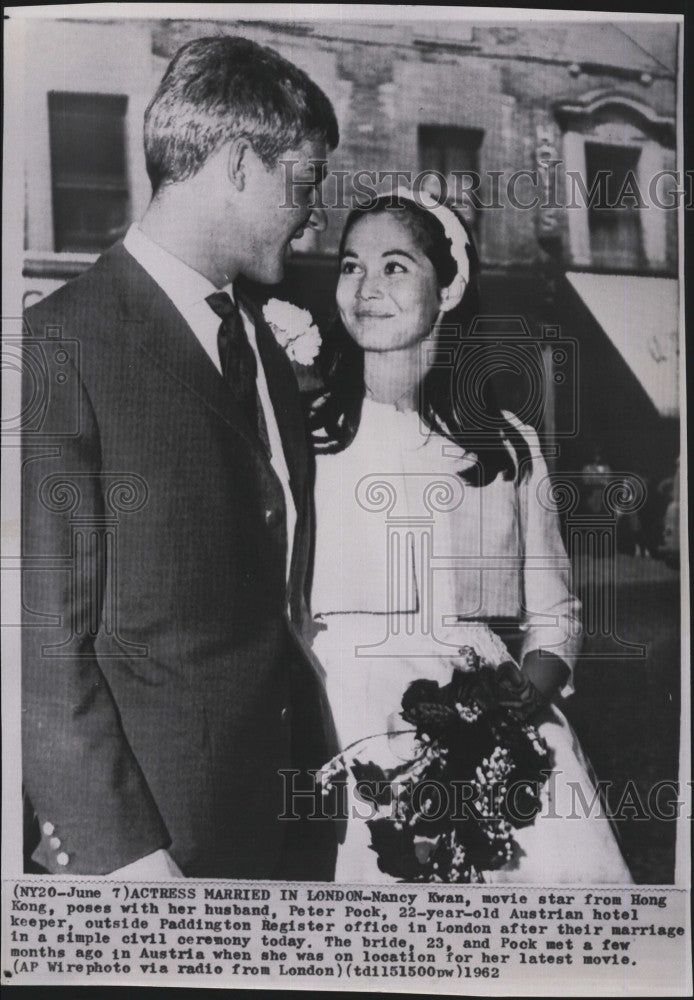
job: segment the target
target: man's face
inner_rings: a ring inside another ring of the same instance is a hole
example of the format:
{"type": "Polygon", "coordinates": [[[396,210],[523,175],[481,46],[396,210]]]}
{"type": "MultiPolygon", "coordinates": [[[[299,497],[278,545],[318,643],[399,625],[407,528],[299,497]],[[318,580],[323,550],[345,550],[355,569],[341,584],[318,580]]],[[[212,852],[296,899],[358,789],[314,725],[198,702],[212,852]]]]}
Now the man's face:
{"type": "Polygon", "coordinates": [[[319,200],[318,193],[324,175],[326,155],[325,142],[307,140],[299,147],[282,153],[274,167],[267,168],[258,157],[253,157],[249,165],[245,195],[248,236],[243,255],[242,273],[253,280],[269,284],[277,283],[283,278],[285,261],[289,255],[292,240],[300,238],[308,226],[320,231],[325,228],[326,218],[323,209],[314,207],[319,200]]]}

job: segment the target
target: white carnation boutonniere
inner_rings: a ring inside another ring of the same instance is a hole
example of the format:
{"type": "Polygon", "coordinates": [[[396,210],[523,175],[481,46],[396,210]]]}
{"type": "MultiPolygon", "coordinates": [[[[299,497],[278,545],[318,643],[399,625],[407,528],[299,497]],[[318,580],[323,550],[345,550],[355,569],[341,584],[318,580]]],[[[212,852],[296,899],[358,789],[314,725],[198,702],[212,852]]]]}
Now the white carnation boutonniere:
{"type": "Polygon", "coordinates": [[[285,350],[290,360],[304,366],[310,366],[318,354],[321,343],[321,336],[310,312],[287,301],[271,298],[263,308],[263,316],[279,343],[285,350]]]}

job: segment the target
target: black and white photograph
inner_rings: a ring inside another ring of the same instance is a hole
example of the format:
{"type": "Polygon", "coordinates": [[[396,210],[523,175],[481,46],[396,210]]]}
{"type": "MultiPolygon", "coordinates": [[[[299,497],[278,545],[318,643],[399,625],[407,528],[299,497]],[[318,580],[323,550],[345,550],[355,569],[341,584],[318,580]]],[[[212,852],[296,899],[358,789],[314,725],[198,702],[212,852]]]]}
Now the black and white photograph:
{"type": "Polygon", "coordinates": [[[3,305],[3,982],[376,990],[538,995],[538,963],[552,993],[684,995],[692,988],[689,928],[689,647],[683,223],[694,196],[683,158],[683,16],[478,7],[240,4],[86,4],[6,8],[3,305]]]}

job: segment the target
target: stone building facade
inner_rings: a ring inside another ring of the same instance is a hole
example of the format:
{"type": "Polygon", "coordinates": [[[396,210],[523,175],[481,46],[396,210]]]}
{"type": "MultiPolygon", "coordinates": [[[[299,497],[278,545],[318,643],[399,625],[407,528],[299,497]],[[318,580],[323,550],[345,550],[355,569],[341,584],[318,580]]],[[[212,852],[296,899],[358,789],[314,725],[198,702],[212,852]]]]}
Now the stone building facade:
{"type": "MultiPolygon", "coordinates": [[[[222,32],[237,33],[273,47],[307,71],[333,100],[341,128],[341,144],[330,157],[325,202],[346,205],[357,192],[371,187],[373,172],[404,171],[413,177],[431,170],[430,182],[444,181],[473,224],[483,265],[483,309],[523,319],[530,336],[541,341],[547,328],[574,342],[581,378],[562,396],[552,348],[546,350],[547,396],[534,421],[559,438],[577,406],[580,419],[561,447],[565,459],[575,462],[610,424],[608,449],[640,466],[666,471],[677,454],[677,212],[664,206],[676,203],[677,23],[473,22],[453,19],[447,22],[364,23],[340,21],[26,21],[27,70],[24,89],[26,189],[24,281],[27,303],[79,271],[144,212],[150,194],[140,142],[143,111],[172,54],[189,38],[222,32]],[[603,194],[611,208],[590,207],[590,188],[603,194]],[[633,440],[634,420],[643,433],[638,447],[633,440]],[[630,290],[628,308],[623,307],[625,280],[630,290]]],[[[306,233],[282,292],[313,308],[322,323],[329,321],[334,283],[334,255],[347,208],[334,207],[325,234],[306,233]]]]}

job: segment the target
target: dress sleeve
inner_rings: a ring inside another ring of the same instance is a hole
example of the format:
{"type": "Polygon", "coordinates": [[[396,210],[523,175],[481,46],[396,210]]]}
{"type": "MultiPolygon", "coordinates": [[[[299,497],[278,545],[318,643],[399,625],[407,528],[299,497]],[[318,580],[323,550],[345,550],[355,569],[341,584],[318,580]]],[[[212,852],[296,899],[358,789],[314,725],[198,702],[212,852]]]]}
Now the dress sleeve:
{"type": "Polygon", "coordinates": [[[560,695],[565,697],[573,692],[573,673],[583,640],[580,602],[571,590],[571,573],[570,564],[561,535],[558,516],[547,481],[548,471],[536,432],[531,427],[521,424],[513,414],[504,413],[508,420],[515,425],[526,441],[530,452],[530,471],[521,467],[521,482],[519,488],[520,529],[523,555],[523,611],[521,661],[531,651],[544,650],[561,658],[569,666],[570,676],[560,695]]]}

